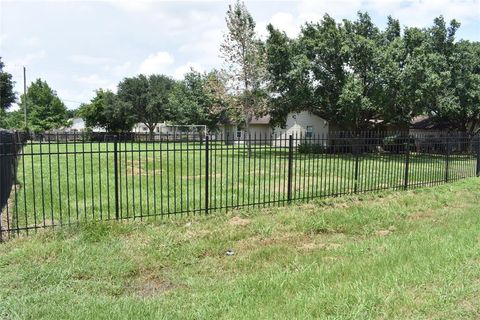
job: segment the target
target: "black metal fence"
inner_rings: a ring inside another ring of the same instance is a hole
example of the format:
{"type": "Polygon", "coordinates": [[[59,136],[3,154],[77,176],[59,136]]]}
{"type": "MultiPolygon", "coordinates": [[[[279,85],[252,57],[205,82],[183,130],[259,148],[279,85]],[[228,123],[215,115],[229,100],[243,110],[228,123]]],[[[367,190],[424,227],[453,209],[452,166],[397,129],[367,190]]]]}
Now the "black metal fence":
{"type": "Polygon", "coordinates": [[[255,135],[243,140],[221,135],[193,138],[189,135],[171,140],[142,135],[109,136],[109,139],[91,139],[81,134],[48,134],[11,139],[12,135],[0,135],[0,200],[3,205],[0,222],[0,236],[4,237],[45,227],[53,227],[83,222],[116,219],[154,219],[169,215],[184,215],[251,206],[281,205],[297,200],[336,196],[389,189],[403,189],[444,183],[480,174],[478,139],[461,134],[443,133],[413,135],[400,132],[337,132],[326,135],[255,135]]]}

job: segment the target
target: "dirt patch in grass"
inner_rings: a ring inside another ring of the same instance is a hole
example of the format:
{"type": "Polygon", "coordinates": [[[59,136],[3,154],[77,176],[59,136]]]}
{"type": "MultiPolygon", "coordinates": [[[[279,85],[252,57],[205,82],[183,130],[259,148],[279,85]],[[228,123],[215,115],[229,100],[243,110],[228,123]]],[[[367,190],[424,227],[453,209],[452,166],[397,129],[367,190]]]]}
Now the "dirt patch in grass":
{"type": "Polygon", "coordinates": [[[302,251],[329,250],[337,249],[343,246],[342,241],[338,239],[334,239],[327,236],[319,236],[315,235],[311,236],[300,233],[287,232],[282,234],[276,235],[266,238],[259,236],[250,237],[239,241],[236,245],[236,251],[244,253],[253,251],[259,248],[278,245],[283,245],[295,248],[302,251]]]}
{"type": "Polygon", "coordinates": [[[322,250],[332,250],[337,249],[342,247],[342,244],[333,242],[334,243],[325,243],[319,242],[321,243],[313,242],[305,242],[307,243],[303,243],[300,247],[297,248],[305,251],[322,250]]]}
{"type": "Polygon", "coordinates": [[[387,229],[379,230],[377,230],[374,234],[377,236],[382,236],[380,237],[391,235],[396,229],[396,228],[392,226],[387,229]]]}
{"type": "Polygon", "coordinates": [[[408,216],[407,220],[414,221],[426,219],[433,219],[435,215],[432,209],[428,209],[427,211],[420,211],[416,212],[412,215],[408,216]]]}
{"type": "Polygon", "coordinates": [[[138,296],[146,298],[158,295],[164,294],[175,289],[177,286],[172,282],[168,280],[159,278],[160,277],[150,274],[141,275],[128,285],[127,286],[127,291],[138,296]]]}
{"type": "Polygon", "coordinates": [[[235,226],[239,226],[243,227],[249,225],[251,221],[248,219],[244,219],[237,216],[233,217],[228,221],[229,226],[230,225],[235,226]]]}
{"type": "Polygon", "coordinates": [[[136,160],[132,161],[127,161],[127,175],[140,176],[154,175],[158,175],[162,174],[162,170],[158,169],[153,170],[153,165],[146,166],[147,161],[141,161],[136,160]]]}

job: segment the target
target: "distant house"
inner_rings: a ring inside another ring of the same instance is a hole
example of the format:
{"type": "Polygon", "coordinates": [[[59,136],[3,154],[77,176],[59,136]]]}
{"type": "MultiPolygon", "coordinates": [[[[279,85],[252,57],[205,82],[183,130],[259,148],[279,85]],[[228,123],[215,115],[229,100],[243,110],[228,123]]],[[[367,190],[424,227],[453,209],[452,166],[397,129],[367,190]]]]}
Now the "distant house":
{"type": "MultiPolygon", "coordinates": [[[[52,130],[55,132],[68,133],[79,133],[84,132],[87,128],[85,122],[82,118],[76,117],[77,118],[72,118],[68,120],[70,124],[69,126],[63,127],[56,130],[52,130]]],[[[98,127],[93,127],[91,132],[104,132],[105,130],[104,128],[98,127]]]]}
{"type": "MultiPolygon", "coordinates": [[[[205,134],[207,129],[205,125],[175,125],[164,122],[157,124],[154,129],[154,139],[178,139],[185,138],[187,135],[189,139],[200,138],[205,134]]],[[[147,126],[143,123],[136,123],[132,129],[132,133],[142,134],[139,136],[148,136],[150,132],[147,126]]]]}
{"type": "Polygon", "coordinates": [[[417,136],[423,135],[421,136],[439,137],[444,136],[446,132],[450,130],[449,124],[445,122],[439,122],[434,120],[434,118],[428,115],[420,115],[412,118],[409,129],[409,133],[412,135],[417,136]]]}
{"type": "MultiPolygon", "coordinates": [[[[253,119],[249,124],[250,130],[250,139],[252,143],[263,144],[267,143],[284,146],[288,143],[288,139],[291,134],[296,138],[294,143],[297,144],[303,139],[314,139],[318,137],[326,136],[329,131],[329,125],[328,121],[309,111],[302,111],[288,114],[285,126],[284,128],[278,127],[272,127],[270,124],[271,118],[269,115],[253,119]]],[[[225,124],[221,126],[222,135],[228,143],[244,143],[248,138],[245,125],[225,124]]]]}

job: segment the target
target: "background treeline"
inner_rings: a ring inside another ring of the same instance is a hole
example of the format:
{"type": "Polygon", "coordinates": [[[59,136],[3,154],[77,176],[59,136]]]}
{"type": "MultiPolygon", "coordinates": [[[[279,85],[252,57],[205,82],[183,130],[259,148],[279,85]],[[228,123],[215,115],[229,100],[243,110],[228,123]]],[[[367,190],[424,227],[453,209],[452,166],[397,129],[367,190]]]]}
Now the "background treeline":
{"type": "Polygon", "coordinates": [[[386,28],[381,30],[373,24],[368,14],[360,13],[355,21],[344,20],[339,23],[326,14],[320,22],[304,24],[299,37],[292,39],[272,26],[268,26],[269,34],[266,44],[268,87],[271,96],[270,107],[278,122],[282,122],[288,112],[307,109],[314,110],[325,118],[335,122],[343,129],[354,130],[368,129],[377,126],[396,125],[400,127],[408,125],[413,117],[424,114],[431,116],[437,121],[447,123],[450,128],[471,133],[475,132],[480,120],[480,42],[455,41],[455,35],[460,24],[453,19],[448,25],[443,17],[436,18],[432,26],[424,29],[406,27],[402,30],[399,21],[389,17],[386,28]]]}
{"type": "Polygon", "coordinates": [[[191,70],[180,82],[164,75],[140,75],[123,79],[118,85],[116,93],[99,88],[94,98],[76,110],[68,110],[46,82],[38,79],[29,86],[26,98],[22,95],[19,102],[20,111],[6,111],[16,100],[11,75],[3,71],[3,65],[0,60],[1,101],[0,127],[24,129],[23,108],[27,104],[27,126],[29,130],[42,131],[49,130],[67,125],[67,119],[76,116],[83,117],[89,127],[100,126],[112,132],[130,131],[135,123],[142,123],[152,132],[157,124],[165,121],[182,125],[190,124],[205,125],[213,131],[224,121],[235,122],[246,126],[253,117],[268,114],[272,115],[272,125],[282,125],[290,112],[309,110],[319,114],[340,129],[349,130],[383,129],[388,126],[399,129],[408,127],[413,117],[426,114],[449,129],[475,134],[480,124],[480,43],[454,39],[460,23],[454,20],[447,22],[440,15],[428,28],[402,27],[398,20],[389,16],[384,30],[375,25],[368,14],[360,12],[355,20],[336,21],[327,14],[318,22],[304,23],[298,36],[293,39],[271,25],[267,26],[268,36],[262,41],[255,32],[255,22],[243,3],[237,2],[228,9],[226,16],[227,31],[220,49],[223,69],[202,73],[191,70]]]}

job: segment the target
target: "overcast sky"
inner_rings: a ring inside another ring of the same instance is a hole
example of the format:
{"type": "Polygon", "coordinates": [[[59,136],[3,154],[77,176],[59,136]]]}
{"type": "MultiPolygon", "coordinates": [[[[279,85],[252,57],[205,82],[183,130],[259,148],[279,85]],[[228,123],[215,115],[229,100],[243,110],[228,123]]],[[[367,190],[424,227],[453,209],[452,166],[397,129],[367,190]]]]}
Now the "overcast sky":
{"type": "MultiPolygon", "coordinates": [[[[138,74],[163,73],[178,79],[192,67],[200,72],[221,66],[218,50],[225,28],[224,16],[230,1],[135,1],[131,0],[91,1],[8,1],[0,0],[0,54],[8,72],[13,74],[17,92],[22,91],[22,66],[27,66],[27,80],[30,82],[39,77],[47,81],[69,108],[75,108],[92,97],[95,89],[102,87],[114,90],[116,85],[122,78],[138,74]]],[[[455,18],[463,24],[458,32],[458,38],[480,41],[480,0],[423,0],[398,1],[394,0],[320,0],[315,1],[244,1],[256,21],[259,34],[266,35],[265,26],[270,22],[294,37],[306,21],[318,21],[326,11],[336,19],[348,18],[354,19],[358,10],[369,12],[376,24],[383,28],[388,14],[398,18],[403,26],[430,26],[433,18],[442,14],[448,19],[455,18]]]]}

